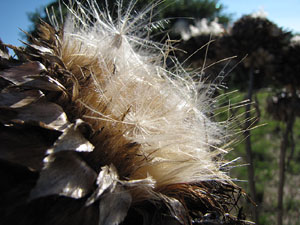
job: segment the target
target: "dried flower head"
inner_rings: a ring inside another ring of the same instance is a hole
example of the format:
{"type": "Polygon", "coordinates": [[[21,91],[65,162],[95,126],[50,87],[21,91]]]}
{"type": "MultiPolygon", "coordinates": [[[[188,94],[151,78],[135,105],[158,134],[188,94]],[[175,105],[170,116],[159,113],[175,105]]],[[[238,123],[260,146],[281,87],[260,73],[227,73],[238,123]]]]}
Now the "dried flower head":
{"type": "Polygon", "coordinates": [[[19,53],[22,64],[17,63],[4,70],[0,75],[6,82],[1,96],[9,116],[1,119],[1,128],[4,136],[21,130],[32,129],[31,140],[22,139],[24,142],[16,147],[12,143],[18,135],[8,141],[2,157],[7,168],[13,168],[19,163],[29,176],[16,182],[14,191],[23,188],[23,199],[18,199],[20,207],[10,206],[5,211],[9,222],[16,222],[12,215],[22,215],[24,224],[98,224],[102,225],[126,223],[160,224],[171,223],[191,224],[193,222],[201,224],[206,222],[208,213],[214,214],[214,222],[226,224],[244,224],[242,218],[237,218],[229,214],[231,206],[237,206],[235,192],[238,196],[243,192],[233,184],[225,169],[228,163],[223,160],[223,155],[227,153],[231,135],[226,122],[217,122],[212,118],[214,85],[208,85],[199,79],[196,83],[174,58],[174,68],[167,68],[165,63],[170,47],[148,40],[149,30],[155,23],[146,18],[154,6],[150,6],[137,13],[133,11],[135,2],[131,1],[127,9],[122,11],[122,1],[118,3],[118,18],[112,18],[108,11],[100,11],[95,0],[87,0],[84,5],[78,1],[68,7],[70,13],[61,26],[53,16],[51,25],[41,21],[38,37],[31,37],[26,49],[9,46],[19,53]],[[28,149],[28,153],[21,152],[22,146],[30,146],[39,145],[28,149]],[[47,140],[43,141],[35,135],[39,132],[47,140]],[[9,147],[13,148],[14,155],[6,154],[9,147]],[[31,217],[37,210],[42,214],[31,217]]]}

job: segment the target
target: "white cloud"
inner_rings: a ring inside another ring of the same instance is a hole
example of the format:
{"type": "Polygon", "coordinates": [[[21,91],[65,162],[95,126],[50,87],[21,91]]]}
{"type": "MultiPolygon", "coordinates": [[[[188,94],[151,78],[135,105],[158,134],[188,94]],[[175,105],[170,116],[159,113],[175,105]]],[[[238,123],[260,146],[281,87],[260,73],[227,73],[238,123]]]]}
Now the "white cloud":
{"type": "Polygon", "coordinates": [[[252,17],[255,18],[267,18],[268,16],[268,12],[265,11],[263,7],[260,7],[257,11],[251,14],[252,17]]]}

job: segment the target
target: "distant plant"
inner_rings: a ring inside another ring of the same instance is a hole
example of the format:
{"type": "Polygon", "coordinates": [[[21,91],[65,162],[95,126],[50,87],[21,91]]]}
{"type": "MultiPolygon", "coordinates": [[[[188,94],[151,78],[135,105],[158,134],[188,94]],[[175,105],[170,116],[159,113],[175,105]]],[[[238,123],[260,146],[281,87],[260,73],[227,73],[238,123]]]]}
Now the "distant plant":
{"type": "Polygon", "coordinates": [[[285,128],[282,134],[281,144],[280,148],[279,169],[278,201],[278,207],[277,224],[280,225],[283,223],[283,215],[284,207],[283,202],[284,196],[285,174],[287,165],[292,160],[295,147],[294,134],[294,128],[296,117],[300,116],[299,112],[300,108],[300,67],[298,59],[300,52],[300,37],[296,35],[291,38],[290,43],[282,52],[279,65],[277,67],[279,71],[273,78],[273,80],[277,87],[282,89],[268,100],[267,109],[268,113],[276,120],[281,121],[285,123],[285,128]],[[290,154],[287,159],[287,150],[290,149],[290,154]]]}
{"type": "MultiPolygon", "coordinates": [[[[222,40],[223,44],[222,46],[226,48],[227,54],[230,53],[237,56],[237,60],[240,60],[245,57],[240,64],[235,70],[231,82],[240,89],[248,90],[245,98],[252,102],[255,91],[273,84],[272,77],[276,71],[278,64],[278,57],[285,47],[286,47],[289,40],[289,33],[284,31],[266,18],[264,13],[256,13],[252,15],[246,15],[235,22],[230,32],[224,36],[222,40]]],[[[254,158],[252,150],[250,131],[253,124],[251,118],[256,117],[251,112],[251,104],[247,104],[245,108],[245,125],[244,129],[246,130],[244,134],[245,138],[247,162],[249,163],[248,170],[248,178],[251,196],[257,203],[258,201],[255,181],[254,166],[254,158]]],[[[255,222],[258,223],[258,211],[255,207],[254,212],[255,222]]]]}

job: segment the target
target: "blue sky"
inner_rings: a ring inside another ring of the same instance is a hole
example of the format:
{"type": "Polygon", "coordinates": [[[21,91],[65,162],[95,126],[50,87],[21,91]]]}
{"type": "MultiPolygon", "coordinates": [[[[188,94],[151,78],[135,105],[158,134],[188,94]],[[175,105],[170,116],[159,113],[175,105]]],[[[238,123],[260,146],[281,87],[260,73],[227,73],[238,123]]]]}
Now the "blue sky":
{"type": "Polygon", "coordinates": [[[238,19],[241,15],[245,14],[249,14],[257,11],[262,8],[268,15],[268,19],[277,24],[277,25],[295,33],[300,33],[300,0],[219,0],[219,2],[223,4],[226,8],[225,12],[232,13],[234,14],[234,19],[238,19]]]}
{"type": "MultiPolygon", "coordinates": [[[[268,13],[268,18],[281,27],[294,32],[300,32],[300,0],[226,0],[219,0],[219,2],[226,6],[225,12],[234,14],[234,19],[238,19],[241,15],[255,12],[262,8],[268,13]]],[[[54,0],[1,0],[0,6],[0,37],[4,43],[8,43],[18,46],[22,44],[17,40],[22,38],[19,28],[27,31],[30,25],[27,15],[28,12],[33,12],[37,9],[48,4],[54,0]]]]}
{"type": "Polygon", "coordinates": [[[20,28],[25,31],[29,29],[30,23],[26,13],[33,12],[37,9],[47,5],[54,0],[1,0],[0,7],[0,37],[4,43],[12,44],[20,47],[21,43],[17,40],[22,38],[20,28]]]}

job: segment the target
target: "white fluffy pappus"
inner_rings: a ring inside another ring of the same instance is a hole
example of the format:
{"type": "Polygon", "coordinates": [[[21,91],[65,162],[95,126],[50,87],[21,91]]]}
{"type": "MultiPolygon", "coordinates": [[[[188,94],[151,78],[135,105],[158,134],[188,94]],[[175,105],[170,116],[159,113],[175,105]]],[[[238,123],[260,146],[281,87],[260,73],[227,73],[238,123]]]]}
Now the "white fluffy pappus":
{"type": "Polygon", "coordinates": [[[77,110],[84,120],[92,124],[93,130],[101,130],[92,142],[95,146],[95,156],[103,164],[113,164],[117,169],[120,179],[130,180],[151,179],[151,188],[157,189],[171,184],[184,183],[193,183],[214,180],[230,180],[226,173],[220,169],[224,163],[220,155],[227,154],[227,149],[222,148],[228,141],[228,124],[215,122],[210,116],[212,112],[210,90],[210,86],[201,81],[194,82],[189,73],[184,70],[180,64],[175,61],[175,67],[167,70],[165,63],[170,46],[158,44],[147,39],[148,35],[147,31],[154,23],[144,18],[153,11],[152,5],[136,15],[132,10],[136,2],[132,1],[126,10],[122,13],[122,4],[118,3],[118,17],[115,21],[107,12],[101,12],[94,0],[87,0],[85,6],[76,1],[77,8],[69,8],[70,13],[65,22],[63,33],[60,43],[61,49],[59,54],[65,66],[74,75],[72,89],[73,99],[77,104],[77,110]]]}

